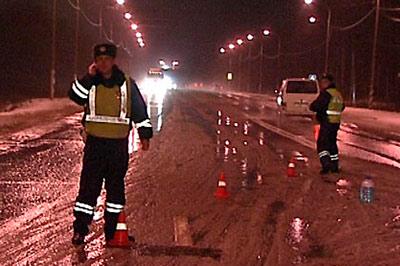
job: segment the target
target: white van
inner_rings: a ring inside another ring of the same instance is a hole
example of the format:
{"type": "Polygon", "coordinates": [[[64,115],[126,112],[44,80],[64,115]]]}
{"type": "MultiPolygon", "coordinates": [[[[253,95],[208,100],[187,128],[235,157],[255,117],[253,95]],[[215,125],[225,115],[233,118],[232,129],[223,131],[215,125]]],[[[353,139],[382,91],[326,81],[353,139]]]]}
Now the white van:
{"type": "Polygon", "coordinates": [[[311,116],[314,114],[309,109],[310,104],[318,97],[319,93],[319,89],[318,82],[314,80],[302,78],[291,78],[283,81],[283,82],[276,100],[279,107],[283,113],[289,115],[311,116]]]}

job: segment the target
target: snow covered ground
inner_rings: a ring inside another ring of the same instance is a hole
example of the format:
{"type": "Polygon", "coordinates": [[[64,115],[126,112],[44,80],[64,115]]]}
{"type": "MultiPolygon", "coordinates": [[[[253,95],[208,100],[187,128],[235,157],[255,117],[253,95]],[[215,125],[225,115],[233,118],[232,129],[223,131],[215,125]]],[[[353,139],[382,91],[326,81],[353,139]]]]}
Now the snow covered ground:
{"type": "Polygon", "coordinates": [[[0,135],[9,132],[13,132],[31,127],[42,125],[74,113],[81,109],[81,108],[66,98],[57,98],[53,100],[47,99],[35,99],[27,101],[17,105],[17,107],[8,112],[6,111],[0,112],[0,135]]]}
{"type": "MultiPolygon", "coordinates": [[[[0,228],[0,264],[5,265],[181,265],[351,265],[397,265],[400,260],[398,240],[400,223],[398,177],[397,168],[344,155],[342,159],[343,174],[333,177],[341,180],[337,183],[321,179],[318,174],[319,164],[314,147],[290,138],[297,135],[311,143],[310,120],[290,118],[280,125],[273,108],[267,108],[247,95],[238,98],[231,95],[178,91],[167,95],[165,104],[150,106],[155,115],[152,120],[163,126],[152,141],[150,152],[134,152],[126,180],[128,227],[137,240],[137,246],[131,250],[104,249],[101,206],[96,209],[96,218],[86,244],[82,249],[75,249],[70,244],[73,201],[76,195],[83,145],[78,136],[80,114],[63,118],[57,130],[25,144],[21,149],[0,156],[0,191],[3,205],[0,228]],[[363,206],[358,199],[359,184],[367,174],[375,177],[377,191],[375,204],[363,206]],[[188,237],[193,242],[189,248],[182,247],[175,239],[174,223],[177,217],[185,217],[188,223],[188,237]],[[286,174],[288,160],[295,151],[308,158],[308,165],[298,164],[299,177],[289,178],[286,174]],[[221,171],[225,174],[230,196],[225,200],[217,200],[214,196],[221,171]],[[278,135],[273,127],[278,127],[283,133],[278,135]]],[[[56,122],[49,122],[46,127],[54,126],[56,122]]]]}

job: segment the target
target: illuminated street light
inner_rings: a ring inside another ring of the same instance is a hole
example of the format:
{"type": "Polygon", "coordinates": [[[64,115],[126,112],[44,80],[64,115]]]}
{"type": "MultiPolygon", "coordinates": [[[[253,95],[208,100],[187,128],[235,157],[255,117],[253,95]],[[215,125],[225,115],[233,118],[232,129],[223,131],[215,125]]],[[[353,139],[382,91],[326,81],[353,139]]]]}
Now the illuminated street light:
{"type": "Polygon", "coordinates": [[[132,18],[132,14],[128,12],[127,11],[124,15],[124,17],[125,19],[130,20],[132,18]]]}
{"type": "Polygon", "coordinates": [[[172,60],[172,66],[176,67],[177,66],[179,65],[179,61],[178,60],[174,60],[173,62],[172,60]]]}
{"type": "Polygon", "coordinates": [[[142,48],[146,47],[145,46],[145,44],[146,43],[143,42],[139,43],[139,46],[142,48]]]}
{"type": "Polygon", "coordinates": [[[315,24],[317,22],[317,18],[314,16],[310,16],[308,20],[310,22],[308,23],[315,24]]]}
{"type": "Polygon", "coordinates": [[[137,38],[137,42],[140,43],[144,42],[143,38],[139,37],[141,38],[137,38]]]}
{"type": "Polygon", "coordinates": [[[131,24],[131,29],[135,31],[138,29],[138,24],[134,23],[131,24]]]}
{"type": "Polygon", "coordinates": [[[228,47],[231,51],[232,50],[235,48],[235,45],[231,43],[231,44],[228,45],[228,47]]]}
{"type": "Polygon", "coordinates": [[[137,38],[141,38],[142,37],[142,33],[138,32],[137,31],[136,36],[137,38]]]}
{"type": "Polygon", "coordinates": [[[271,31],[267,29],[263,30],[263,35],[265,36],[269,36],[271,33],[271,31]]]}
{"type": "Polygon", "coordinates": [[[160,65],[162,66],[166,65],[165,61],[162,59],[160,59],[159,62],[160,65]]]}
{"type": "Polygon", "coordinates": [[[118,3],[116,4],[123,5],[125,4],[125,0],[117,0],[116,2],[118,3]]]}
{"type": "Polygon", "coordinates": [[[226,52],[226,49],[222,47],[219,49],[219,51],[222,55],[223,54],[226,52]]]}
{"type": "Polygon", "coordinates": [[[239,39],[236,41],[239,46],[243,45],[244,41],[241,39],[239,39]]]}
{"type": "Polygon", "coordinates": [[[304,3],[308,5],[311,5],[313,2],[313,0],[304,0],[304,3]]]}
{"type": "Polygon", "coordinates": [[[254,35],[250,34],[247,35],[247,40],[250,41],[254,40],[254,35]]]}

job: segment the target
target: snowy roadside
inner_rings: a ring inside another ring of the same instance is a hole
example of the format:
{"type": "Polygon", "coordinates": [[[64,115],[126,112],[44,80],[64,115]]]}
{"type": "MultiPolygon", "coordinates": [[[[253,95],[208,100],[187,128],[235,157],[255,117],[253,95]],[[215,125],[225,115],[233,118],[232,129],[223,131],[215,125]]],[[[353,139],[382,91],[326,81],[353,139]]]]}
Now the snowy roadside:
{"type": "Polygon", "coordinates": [[[46,124],[77,112],[82,109],[66,98],[58,98],[53,100],[47,99],[34,99],[23,103],[16,108],[8,112],[0,112],[0,134],[5,135],[3,134],[13,133],[22,130],[46,124]]]}
{"type": "MultiPolygon", "coordinates": [[[[347,107],[343,113],[342,121],[344,126],[358,129],[372,133],[380,137],[388,136],[400,142],[400,112],[394,112],[352,107],[347,107]]],[[[275,101],[275,97],[270,95],[250,93],[236,92],[226,92],[227,95],[242,97],[256,101],[268,108],[272,109],[276,109],[277,105],[275,101]]]]}

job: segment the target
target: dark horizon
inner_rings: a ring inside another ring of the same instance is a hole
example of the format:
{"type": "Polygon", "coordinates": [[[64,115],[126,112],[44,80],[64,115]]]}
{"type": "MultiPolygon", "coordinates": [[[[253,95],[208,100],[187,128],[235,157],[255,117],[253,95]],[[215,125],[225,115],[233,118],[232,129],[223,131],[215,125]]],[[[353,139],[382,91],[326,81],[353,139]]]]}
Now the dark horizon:
{"type": "MultiPolygon", "coordinates": [[[[124,51],[119,50],[119,61],[122,67],[135,78],[142,77],[149,67],[157,65],[159,57],[169,60],[179,59],[181,63],[180,76],[185,82],[223,82],[224,74],[226,70],[226,59],[217,53],[219,48],[235,38],[244,37],[245,33],[259,33],[266,26],[282,37],[282,66],[279,74],[274,60],[264,60],[265,70],[264,76],[265,90],[269,91],[276,86],[276,80],[292,76],[304,76],[308,73],[322,73],[324,64],[324,50],[326,10],[320,5],[305,7],[301,0],[281,1],[277,0],[263,1],[217,1],[140,0],[128,1],[127,5],[141,24],[147,46],[144,50],[138,48],[129,27],[117,10],[110,10],[106,13],[105,30],[109,32],[109,21],[114,20],[114,36],[117,42],[124,41],[133,54],[130,59],[124,51]],[[319,20],[317,24],[311,25],[306,22],[309,14],[315,14],[319,20]]],[[[2,81],[1,95],[8,95],[10,83],[17,94],[26,93],[36,97],[46,96],[50,65],[51,31],[51,0],[41,1],[20,0],[4,3],[1,9],[1,25],[4,36],[2,40],[2,81]]],[[[336,75],[347,96],[351,85],[351,53],[355,53],[356,81],[361,97],[366,97],[369,78],[372,46],[374,15],[371,16],[353,30],[345,31],[333,30],[330,54],[330,72],[336,75]]],[[[378,45],[377,79],[376,83],[378,100],[399,98],[399,90],[393,89],[399,86],[399,72],[400,44],[397,37],[400,33],[399,23],[392,22],[383,15],[380,21],[380,33],[378,45]]],[[[58,1],[57,40],[57,80],[58,96],[64,95],[73,76],[75,17],[75,12],[67,1],[58,1]]],[[[333,25],[342,27],[353,23],[369,12],[373,7],[373,3],[357,0],[348,5],[347,1],[329,1],[333,14],[333,25]]],[[[98,29],[89,25],[82,16],[80,20],[79,65],[79,74],[83,74],[92,59],[92,48],[94,44],[100,42],[98,29]]],[[[86,1],[81,6],[92,20],[97,21],[99,7],[98,3],[86,1]]],[[[272,38],[265,42],[266,55],[276,56],[276,39],[272,38]]],[[[252,88],[257,86],[257,71],[259,63],[256,59],[249,75],[252,88]]],[[[253,57],[258,52],[260,42],[256,40],[253,45],[253,57]]],[[[397,2],[386,0],[382,5],[394,7],[397,2]]],[[[238,54],[233,55],[233,65],[237,64],[238,54]]],[[[103,3],[113,4],[111,0],[103,3]]]]}

